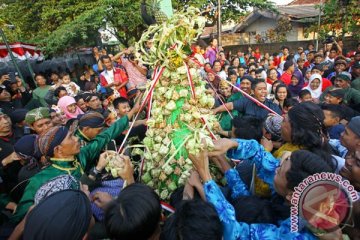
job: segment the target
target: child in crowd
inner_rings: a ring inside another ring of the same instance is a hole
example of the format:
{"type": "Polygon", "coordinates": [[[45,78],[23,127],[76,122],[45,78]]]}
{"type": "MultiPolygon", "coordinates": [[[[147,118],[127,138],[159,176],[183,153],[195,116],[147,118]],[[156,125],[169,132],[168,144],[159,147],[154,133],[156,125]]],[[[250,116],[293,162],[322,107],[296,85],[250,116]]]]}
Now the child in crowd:
{"type": "Polygon", "coordinates": [[[60,75],[62,82],[61,86],[65,87],[66,91],[67,91],[69,96],[74,97],[77,95],[80,90],[80,87],[75,83],[71,81],[70,76],[68,73],[63,73],[60,75]]]}
{"type": "Polygon", "coordinates": [[[83,114],[83,111],[78,107],[74,98],[69,96],[64,96],[58,100],[58,106],[63,113],[65,114],[66,118],[70,119],[75,118],[80,114],[83,114]]]}
{"type": "MultiPolygon", "coordinates": [[[[118,97],[120,98],[116,98],[113,102],[113,105],[115,109],[117,114],[117,118],[119,119],[127,115],[130,111],[131,109],[129,100],[123,97],[118,97]]],[[[142,140],[145,136],[146,128],[145,124],[147,120],[136,120],[134,124],[130,134],[129,133],[129,137],[138,137],[139,140],[142,140]]],[[[119,146],[127,133],[128,130],[125,130],[116,140],[116,141],[119,146]]],[[[133,123],[129,122],[129,126],[133,123]]],[[[129,121],[131,120],[130,118],[129,121]]]]}
{"type": "Polygon", "coordinates": [[[311,92],[308,90],[306,89],[304,89],[300,91],[298,95],[299,102],[313,101],[312,100],[311,92]]]}
{"type": "Polygon", "coordinates": [[[322,109],[325,117],[324,122],[324,124],[328,131],[331,140],[332,139],[340,139],[341,134],[345,131],[345,126],[341,124],[340,123],[343,117],[342,118],[342,113],[339,105],[327,104],[326,105],[322,105],[322,109]]]}

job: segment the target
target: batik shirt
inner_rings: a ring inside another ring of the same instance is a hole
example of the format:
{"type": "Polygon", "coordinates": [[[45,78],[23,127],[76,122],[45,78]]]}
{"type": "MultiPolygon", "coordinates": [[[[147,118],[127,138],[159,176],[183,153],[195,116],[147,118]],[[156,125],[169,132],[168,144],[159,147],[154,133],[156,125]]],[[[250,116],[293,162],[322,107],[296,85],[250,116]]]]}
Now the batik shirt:
{"type": "MultiPolygon", "coordinates": [[[[318,239],[306,229],[302,229],[300,232],[294,233],[290,231],[290,218],[280,222],[278,225],[268,224],[249,224],[242,222],[237,222],[235,215],[235,211],[232,205],[226,200],[221,191],[214,181],[212,180],[204,183],[204,189],[207,201],[213,204],[224,227],[224,240],[247,239],[267,239],[271,240],[276,239],[318,239]]],[[[234,150],[229,151],[229,155],[235,158],[253,160],[256,166],[258,175],[266,182],[271,185],[270,187],[273,191],[273,179],[275,174],[275,170],[280,162],[264,149],[261,145],[254,140],[245,140],[235,139],[238,143],[238,148],[234,150]]],[[[250,195],[245,184],[241,179],[237,171],[232,168],[225,173],[229,188],[231,189],[231,197],[235,198],[239,196],[250,195]]]]}

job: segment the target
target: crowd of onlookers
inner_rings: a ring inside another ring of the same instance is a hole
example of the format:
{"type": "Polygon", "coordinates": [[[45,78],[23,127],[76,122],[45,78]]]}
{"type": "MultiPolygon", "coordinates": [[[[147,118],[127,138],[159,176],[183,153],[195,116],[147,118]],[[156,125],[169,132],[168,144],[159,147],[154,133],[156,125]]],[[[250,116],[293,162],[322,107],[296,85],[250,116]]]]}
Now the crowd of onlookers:
{"type": "MultiPolygon", "coordinates": [[[[233,53],[224,51],[213,38],[206,48],[194,43],[191,57],[198,63],[208,92],[216,98],[213,113],[217,115],[220,123],[215,132],[222,137],[214,141],[214,150],[189,157],[195,168],[185,185],[173,192],[169,203],[163,203],[153,189],[140,183],[140,158],[127,149],[122,155],[115,154],[128,132],[130,122],[135,121],[125,145],[142,142],[146,132],[146,107],[139,115],[139,119],[132,119],[139,111],[143,91],[147,81],[151,81],[152,70],[135,58],[134,49],[129,48],[113,55],[98,47],[93,48],[94,64],[69,71],[37,73],[35,77],[36,88],[32,89],[17,74],[0,74],[0,195],[0,238],[19,239],[247,239],[339,239],[347,237],[355,239],[360,237],[360,202],[354,203],[350,219],[345,228],[340,222],[320,233],[321,224],[316,228],[302,226],[296,234],[290,231],[290,202],[294,188],[306,178],[316,173],[327,172],[337,173],[350,181],[356,191],[360,191],[360,83],[360,43],[354,51],[346,51],[341,41],[328,43],[317,51],[312,44],[294,49],[284,46],[279,54],[263,53],[259,48],[233,53]],[[213,180],[209,167],[209,161],[213,162],[223,174],[225,180],[221,184],[213,180]],[[120,167],[115,175],[104,170],[111,159],[120,167]]],[[[337,208],[336,204],[327,206],[329,211],[341,214],[349,209],[337,208]]]]}

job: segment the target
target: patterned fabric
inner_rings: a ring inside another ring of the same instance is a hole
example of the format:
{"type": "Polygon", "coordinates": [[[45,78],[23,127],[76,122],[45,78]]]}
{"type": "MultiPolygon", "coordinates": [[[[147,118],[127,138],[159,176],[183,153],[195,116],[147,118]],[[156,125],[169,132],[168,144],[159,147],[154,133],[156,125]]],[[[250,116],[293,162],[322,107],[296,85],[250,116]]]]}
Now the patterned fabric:
{"type": "Polygon", "coordinates": [[[345,158],[346,155],[348,151],[347,148],[342,145],[341,144],[340,140],[336,139],[330,139],[329,142],[330,146],[337,152],[340,157],[345,158]]]}
{"type": "MultiPolygon", "coordinates": [[[[115,180],[102,181],[101,183],[101,187],[94,189],[90,194],[92,198],[97,192],[104,192],[108,193],[114,198],[116,198],[119,194],[123,186],[124,182],[123,180],[119,179],[113,179],[115,180]]],[[[102,221],[104,218],[104,211],[95,204],[93,203],[91,203],[91,205],[92,211],[97,220],[102,221]]]]}
{"type": "Polygon", "coordinates": [[[25,117],[25,122],[31,125],[36,121],[41,120],[39,119],[49,118],[50,120],[50,112],[48,108],[44,107],[40,107],[32,110],[27,113],[25,117]]]}
{"type": "Polygon", "coordinates": [[[290,232],[290,219],[281,222],[278,226],[271,224],[249,224],[242,222],[236,222],[235,211],[232,205],[226,200],[221,191],[214,181],[212,180],[204,183],[204,189],[207,201],[213,204],[218,214],[224,229],[223,240],[248,239],[267,239],[271,240],[276,239],[295,239],[299,240],[306,239],[318,239],[305,229],[297,233],[290,232]]]}
{"type": "Polygon", "coordinates": [[[234,159],[245,160],[245,159],[255,162],[256,168],[257,176],[261,179],[268,184],[272,192],[274,191],[273,185],[273,181],[275,174],[276,168],[280,165],[280,161],[274,157],[271,153],[267,152],[257,141],[253,140],[232,139],[238,143],[238,148],[228,151],[228,157],[234,159]]]}
{"type": "Polygon", "coordinates": [[[36,205],[42,200],[55,193],[63,190],[72,189],[79,190],[80,188],[80,183],[73,176],[69,175],[60,175],[50,180],[41,186],[37,191],[34,198],[34,204],[36,205]]]}

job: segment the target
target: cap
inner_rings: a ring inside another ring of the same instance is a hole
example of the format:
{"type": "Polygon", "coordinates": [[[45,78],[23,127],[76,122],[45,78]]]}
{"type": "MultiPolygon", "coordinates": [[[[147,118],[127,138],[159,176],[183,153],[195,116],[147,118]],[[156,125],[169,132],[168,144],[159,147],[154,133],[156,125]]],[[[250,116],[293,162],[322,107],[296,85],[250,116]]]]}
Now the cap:
{"type": "Polygon", "coordinates": [[[334,97],[340,98],[344,98],[345,92],[345,90],[340,88],[335,88],[333,89],[329,91],[328,90],[328,94],[334,97]]]}
{"type": "Polygon", "coordinates": [[[342,59],[337,59],[339,60],[336,60],[334,65],[337,66],[335,65],[342,64],[346,66],[347,65],[346,61],[342,59]]]}
{"type": "Polygon", "coordinates": [[[356,61],[352,66],[352,68],[360,68],[360,61],[356,61]]]}
{"type": "Polygon", "coordinates": [[[351,75],[347,72],[342,72],[336,76],[336,79],[341,79],[347,81],[351,81],[351,75]]]}

